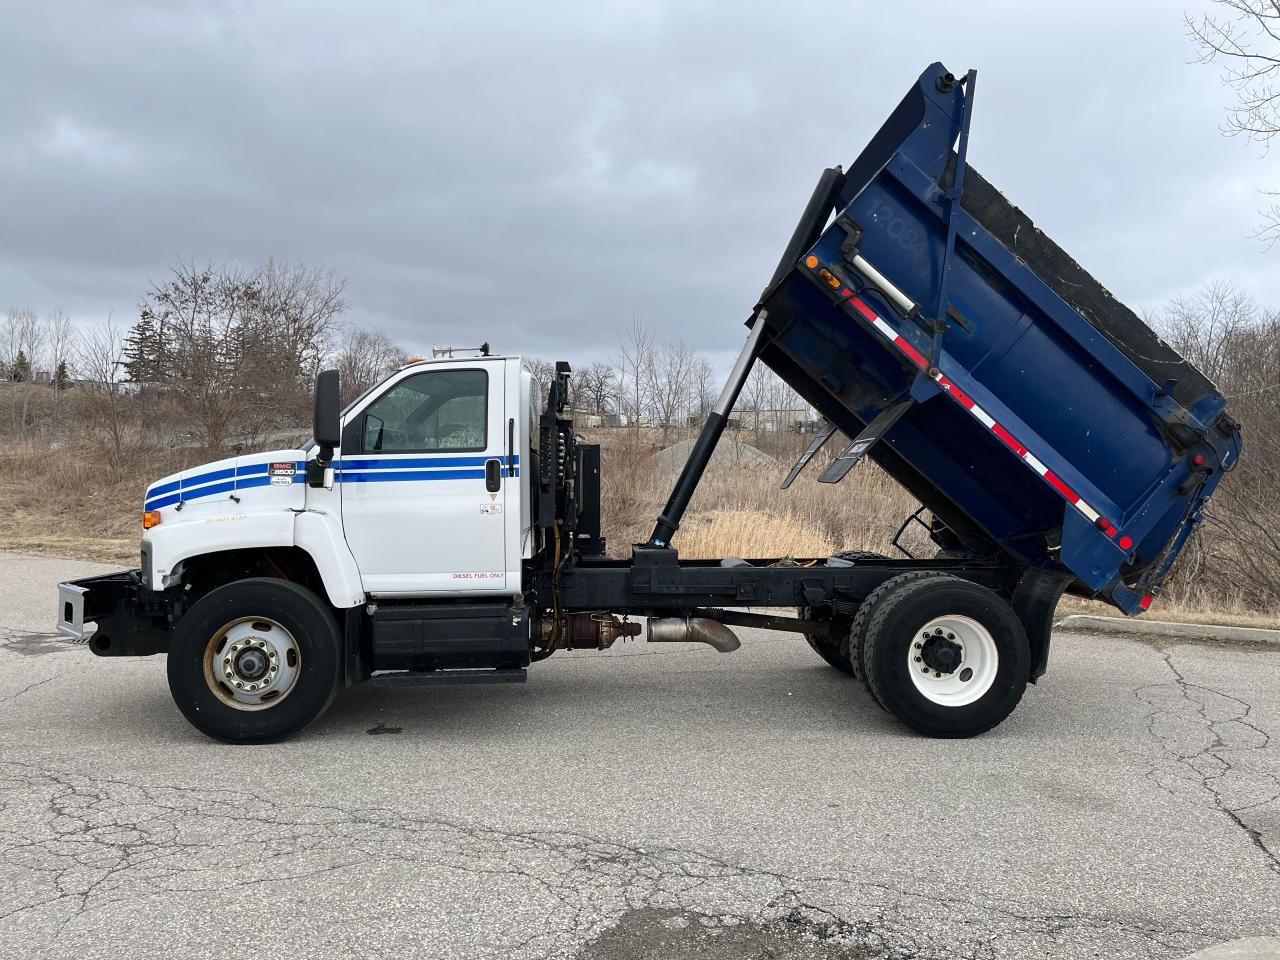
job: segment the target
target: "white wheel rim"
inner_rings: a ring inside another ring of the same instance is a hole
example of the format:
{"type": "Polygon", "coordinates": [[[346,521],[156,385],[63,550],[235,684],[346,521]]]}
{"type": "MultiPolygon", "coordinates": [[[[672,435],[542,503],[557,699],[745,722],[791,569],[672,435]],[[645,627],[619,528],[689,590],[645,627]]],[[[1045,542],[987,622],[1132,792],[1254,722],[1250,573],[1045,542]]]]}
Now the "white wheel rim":
{"type": "Polygon", "coordinates": [[[203,660],[203,673],[210,690],[225,704],[237,710],[252,711],[267,709],[281,702],[296,685],[301,669],[301,654],[294,636],[278,622],[266,617],[246,617],[230,622],[214,633],[207,644],[203,660]]]}
{"type": "Polygon", "coordinates": [[[987,693],[993,685],[999,667],[999,653],[992,634],[980,623],[966,616],[955,614],[934,618],[916,631],[907,650],[907,669],[916,690],[930,702],[943,706],[958,707],[973,703],[987,693]]]}

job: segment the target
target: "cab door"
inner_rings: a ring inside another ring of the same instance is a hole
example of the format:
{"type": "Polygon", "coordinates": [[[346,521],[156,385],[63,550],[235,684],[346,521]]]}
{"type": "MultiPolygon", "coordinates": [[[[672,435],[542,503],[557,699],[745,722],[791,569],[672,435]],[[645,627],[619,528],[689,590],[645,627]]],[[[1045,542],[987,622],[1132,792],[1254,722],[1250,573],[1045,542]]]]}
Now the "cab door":
{"type": "Polygon", "coordinates": [[[344,532],[368,594],[417,597],[432,594],[498,594],[507,592],[507,495],[510,479],[504,362],[494,359],[423,365],[405,372],[347,417],[335,479],[340,487],[344,532]]]}

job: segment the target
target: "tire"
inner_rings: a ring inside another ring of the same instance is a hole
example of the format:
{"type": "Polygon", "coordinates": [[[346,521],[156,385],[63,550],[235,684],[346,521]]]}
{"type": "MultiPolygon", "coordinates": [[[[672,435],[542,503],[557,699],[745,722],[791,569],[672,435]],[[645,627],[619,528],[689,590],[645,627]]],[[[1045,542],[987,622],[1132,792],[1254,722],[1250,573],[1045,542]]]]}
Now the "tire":
{"type": "Polygon", "coordinates": [[[880,554],[873,551],[850,549],[833,554],[834,558],[852,561],[867,560],[883,560],[888,558],[880,554]]]}
{"type": "Polygon", "coordinates": [[[238,581],[219,587],[200,599],[178,623],[171,640],[167,665],[169,688],[180,711],[193,726],[214,739],[237,744],[268,743],[288,738],[319,717],[331,703],[338,687],[341,646],[337,622],[331,610],[315,593],[290,581],[264,578],[238,581]]]}
{"type": "MultiPolygon", "coordinates": [[[[851,649],[848,638],[847,619],[842,618],[836,620],[838,639],[829,639],[806,633],[804,637],[812,649],[826,662],[834,668],[850,676],[858,676],[858,671],[850,656],[851,649]]],[[[887,559],[882,555],[871,551],[859,550],[847,550],[831,555],[835,558],[853,561],[875,559],[887,559]]],[[[807,620],[814,619],[811,607],[799,607],[797,611],[798,618],[807,620]]]]}
{"type": "Polygon", "coordinates": [[[1024,628],[1009,604],[989,589],[948,575],[923,573],[905,575],[886,582],[863,606],[859,614],[862,624],[861,647],[866,681],[877,702],[915,732],[938,738],[974,737],[996,726],[1017,707],[1030,677],[1030,647],[1024,628]]]}
{"type": "Polygon", "coordinates": [[[868,595],[859,606],[851,625],[845,647],[856,676],[861,680],[866,691],[877,704],[883,707],[869,681],[866,666],[866,651],[865,634],[872,615],[883,600],[902,585],[928,578],[942,577],[947,575],[932,571],[913,571],[896,576],[885,581],[868,595]]]}
{"type": "MultiPolygon", "coordinates": [[[[855,676],[855,671],[853,665],[844,651],[843,644],[837,641],[805,632],[804,637],[811,648],[827,663],[832,667],[850,676],[855,676]]],[[[814,620],[811,608],[807,607],[800,607],[797,612],[800,618],[806,620],[814,620]]],[[[838,618],[836,624],[842,623],[838,618]]]]}

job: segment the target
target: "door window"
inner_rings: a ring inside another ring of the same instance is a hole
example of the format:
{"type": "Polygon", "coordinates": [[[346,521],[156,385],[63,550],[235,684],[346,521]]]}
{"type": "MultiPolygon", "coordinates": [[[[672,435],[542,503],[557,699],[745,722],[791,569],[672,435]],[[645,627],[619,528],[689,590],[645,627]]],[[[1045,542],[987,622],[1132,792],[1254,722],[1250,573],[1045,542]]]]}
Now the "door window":
{"type": "Polygon", "coordinates": [[[422,372],[402,380],[369,406],[363,416],[362,452],[410,452],[483,451],[487,445],[486,429],[487,411],[487,373],[482,370],[445,370],[422,372]]]}

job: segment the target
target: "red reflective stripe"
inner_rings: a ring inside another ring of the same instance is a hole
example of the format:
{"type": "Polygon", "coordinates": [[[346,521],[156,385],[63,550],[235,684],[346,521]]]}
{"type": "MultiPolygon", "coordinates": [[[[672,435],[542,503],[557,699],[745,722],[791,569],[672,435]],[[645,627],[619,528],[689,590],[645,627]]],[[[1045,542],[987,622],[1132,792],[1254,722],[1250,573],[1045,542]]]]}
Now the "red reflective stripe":
{"type": "Polygon", "coordinates": [[[976,403],[964,393],[957,385],[944,375],[939,374],[938,382],[956,399],[967,409],[971,409],[976,403]]]}
{"type": "Polygon", "coordinates": [[[1027,452],[1026,448],[1002,426],[997,422],[991,428],[995,434],[1020,456],[1027,452]]]}
{"type": "Polygon", "coordinates": [[[1047,481],[1065,497],[1074,502],[1080,499],[1076,493],[1064,482],[1050,470],[1043,475],[1047,481]]]}
{"type": "Polygon", "coordinates": [[[927,359],[900,335],[895,337],[894,342],[900,349],[922,369],[927,366],[927,359]]]}
{"type": "Polygon", "coordinates": [[[855,296],[848,301],[868,320],[873,322],[877,317],[874,311],[859,298],[855,296]]]}

